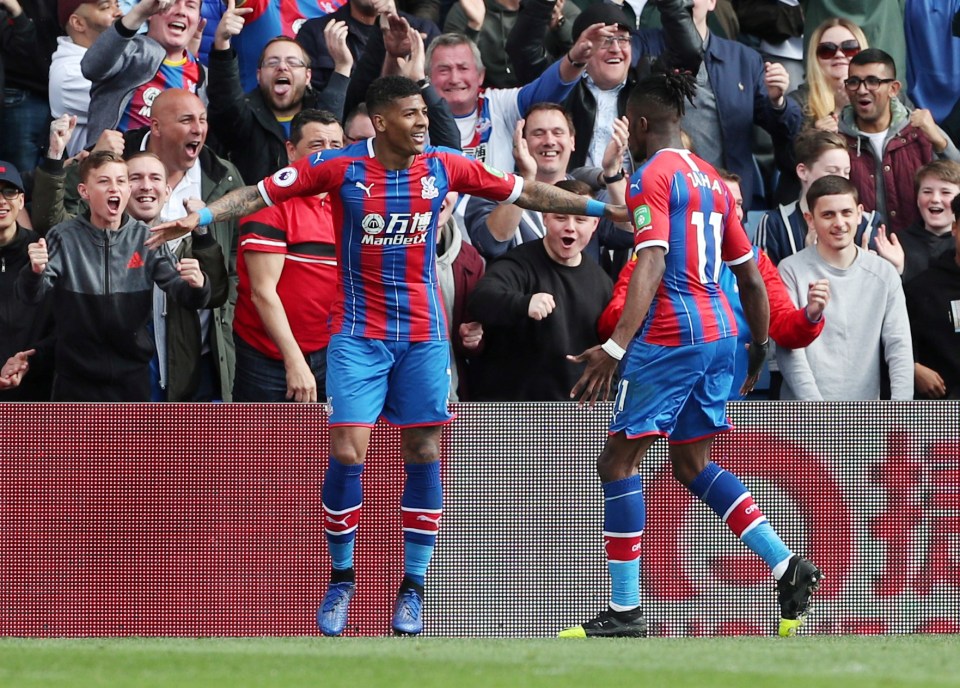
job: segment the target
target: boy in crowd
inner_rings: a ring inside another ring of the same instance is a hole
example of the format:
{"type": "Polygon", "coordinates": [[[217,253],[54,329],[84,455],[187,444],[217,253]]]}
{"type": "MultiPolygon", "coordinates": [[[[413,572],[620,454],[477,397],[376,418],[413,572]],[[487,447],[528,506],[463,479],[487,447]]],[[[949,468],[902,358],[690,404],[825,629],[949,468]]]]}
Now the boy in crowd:
{"type": "Polygon", "coordinates": [[[150,362],[155,347],[146,326],[152,310],[152,291],[154,283],[187,308],[199,309],[207,305],[211,290],[196,258],[177,261],[165,246],[150,250],[143,245],[150,235],[149,226],[125,213],[130,194],[127,165],[119,155],[109,151],[92,152],[81,164],[79,192],[90,208],[88,212],[53,228],[48,235],[28,247],[30,264],[22,269],[15,288],[20,299],[35,304],[52,290],[56,340],[53,401],[145,402],[150,400],[150,362]]]}
{"type": "MultiPolygon", "coordinates": [[[[756,244],[766,251],[773,264],[779,264],[781,260],[802,250],[814,241],[814,232],[803,217],[809,210],[806,199],[807,193],[813,183],[823,176],[834,174],[849,179],[851,166],[850,156],[844,139],[834,131],[810,130],[797,138],[793,147],[798,161],[796,172],[801,184],[799,200],[786,205],[781,205],[764,215],[757,229],[756,244]]],[[[876,212],[865,212],[857,229],[855,239],[857,245],[862,245],[865,233],[870,241],[880,224],[876,212]]]]}
{"type": "Polygon", "coordinates": [[[920,220],[897,232],[897,236],[905,254],[904,269],[901,275],[904,285],[925,270],[934,258],[953,248],[953,239],[951,231],[955,220],[951,206],[952,199],[960,193],[960,163],[947,160],[935,160],[920,168],[916,175],[917,204],[920,215],[920,220]]]}
{"type": "Polygon", "coordinates": [[[960,399],[960,223],[955,219],[960,213],[960,196],[954,196],[951,202],[953,219],[952,226],[953,247],[931,260],[929,266],[904,286],[907,309],[910,319],[915,362],[914,369],[915,392],[918,398],[939,399],[960,399]]]}
{"type": "Polygon", "coordinates": [[[901,281],[890,263],[856,245],[853,237],[862,215],[856,187],[844,177],[828,175],[813,183],[807,195],[809,210],[804,216],[816,235],[816,243],[781,262],[779,270],[794,302],[806,306],[808,284],[824,278],[829,279],[831,292],[830,315],[819,338],[804,349],[777,349],[777,358],[783,378],[782,400],[826,401],[877,400],[881,394],[881,358],[889,368],[891,395],[894,400],[912,400],[914,389],[914,364],[910,329],[901,281]]]}

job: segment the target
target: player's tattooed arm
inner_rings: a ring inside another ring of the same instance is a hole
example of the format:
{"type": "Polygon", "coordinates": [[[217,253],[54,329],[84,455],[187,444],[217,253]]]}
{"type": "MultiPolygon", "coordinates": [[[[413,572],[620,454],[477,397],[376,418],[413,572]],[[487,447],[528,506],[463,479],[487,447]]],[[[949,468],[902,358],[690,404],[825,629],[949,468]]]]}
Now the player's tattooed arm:
{"type": "Polygon", "coordinates": [[[267,206],[261,195],[257,186],[246,186],[229,193],[208,206],[208,210],[212,213],[214,221],[223,221],[245,216],[267,206]]]}
{"type": "Polygon", "coordinates": [[[248,215],[267,206],[256,186],[247,186],[232,191],[198,212],[192,212],[185,217],[174,221],[163,223],[151,228],[151,235],[146,244],[148,248],[157,248],[163,243],[185,235],[195,230],[198,226],[211,224],[217,221],[225,221],[248,215]]]}
{"type": "Polygon", "coordinates": [[[616,222],[622,222],[628,219],[627,207],[600,203],[587,196],[578,195],[545,183],[529,180],[524,182],[524,189],[514,203],[522,208],[562,214],[589,215],[597,216],[598,213],[589,211],[593,203],[596,207],[603,206],[602,211],[604,216],[616,222]]]}

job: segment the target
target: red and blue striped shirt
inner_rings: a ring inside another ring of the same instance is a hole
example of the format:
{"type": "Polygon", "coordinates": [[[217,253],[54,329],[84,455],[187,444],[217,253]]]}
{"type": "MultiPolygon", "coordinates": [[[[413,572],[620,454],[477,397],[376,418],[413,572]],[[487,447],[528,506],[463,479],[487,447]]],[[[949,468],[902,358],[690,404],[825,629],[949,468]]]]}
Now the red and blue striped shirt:
{"type": "Polygon", "coordinates": [[[294,197],[330,191],[337,244],[338,292],[331,316],[331,332],[375,339],[398,341],[442,341],[449,338],[436,270],[437,219],[447,191],[477,195],[506,203],[513,202],[523,190],[522,178],[490,168],[451,149],[427,147],[406,170],[388,170],[374,157],[373,138],[339,150],[326,150],[297,161],[258,184],[262,196],[269,205],[294,197]]]}
{"type": "Polygon", "coordinates": [[[183,89],[196,94],[200,80],[201,66],[189,51],[185,51],[183,59],[177,61],[163,60],[159,69],[152,79],[136,88],[121,115],[116,128],[122,132],[151,126],[152,105],[157,96],[165,90],[174,88],[183,89]]]}
{"type": "Polygon", "coordinates": [[[726,186],[712,166],[687,150],[663,149],[650,158],[631,178],[627,201],[635,226],[635,251],[658,245],[667,250],[665,271],[639,336],[644,342],[667,346],[678,346],[705,343],[736,335],[736,319],[719,283],[722,262],[735,265],[752,259],[752,247],[738,218],[726,186]]]}

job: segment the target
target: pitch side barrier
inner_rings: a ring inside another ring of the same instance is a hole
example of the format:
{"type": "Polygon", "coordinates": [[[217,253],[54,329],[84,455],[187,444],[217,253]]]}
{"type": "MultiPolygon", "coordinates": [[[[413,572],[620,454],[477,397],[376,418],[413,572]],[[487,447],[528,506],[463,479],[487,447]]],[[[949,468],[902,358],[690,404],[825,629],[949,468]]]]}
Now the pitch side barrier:
{"type": "MultiPolygon", "coordinates": [[[[269,405],[0,405],[0,636],[315,635],[314,615],[329,573],[321,520],[320,485],[327,461],[326,418],[321,406],[269,405]]],[[[826,574],[805,632],[874,634],[960,631],[960,403],[793,403],[747,402],[729,406],[737,429],[717,442],[714,460],[740,475],[788,546],[816,561],[826,574]]],[[[458,419],[443,436],[445,507],[438,547],[427,582],[426,635],[544,637],[593,615],[609,599],[601,535],[601,491],[593,466],[606,434],[609,404],[589,411],[572,404],[459,404],[458,419]]],[[[704,506],[672,480],[661,442],[642,469],[649,517],[644,539],[642,600],[654,635],[773,634],[778,614],[770,575],[704,506]]],[[[386,634],[401,563],[399,434],[393,428],[377,427],[363,479],[365,495],[357,548],[358,593],[352,606],[348,635],[386,634]]]]}

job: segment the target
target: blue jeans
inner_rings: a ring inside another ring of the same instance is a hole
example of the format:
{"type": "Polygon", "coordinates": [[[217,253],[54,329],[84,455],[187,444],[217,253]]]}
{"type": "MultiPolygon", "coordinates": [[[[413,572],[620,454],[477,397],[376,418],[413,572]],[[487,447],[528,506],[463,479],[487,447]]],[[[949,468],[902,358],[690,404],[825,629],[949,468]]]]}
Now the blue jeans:
{"type": "MultiPolygon", "coordinates": [[[[255,349],[234,333],[236,356],[236,365],[233,392],[233,402],[289,402],[286,397],[287,385],[285,367],[283,361],[270,358],[255,349]]],[[[322,401],[326,399],[325,387],[326,383],[326,348],[304,355],[316,379],[318,394],[318,400],[322,401]]]]}
{"type": "Polygon", "coordinates": [[[33,169],[39,164],[43,151],[47,146],[49,135],[50,113],[48,100],[30,91],[13,88],[5,88],[3,108],[0,112],[0,129],[3,133],[0,137],[0,159],[10,162],[22,173],[33,169]]]}

